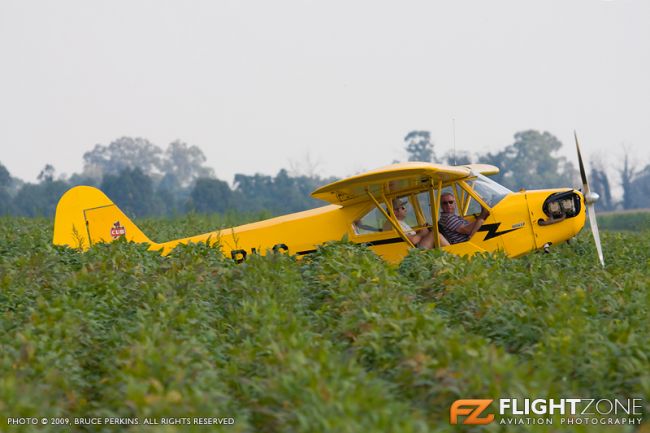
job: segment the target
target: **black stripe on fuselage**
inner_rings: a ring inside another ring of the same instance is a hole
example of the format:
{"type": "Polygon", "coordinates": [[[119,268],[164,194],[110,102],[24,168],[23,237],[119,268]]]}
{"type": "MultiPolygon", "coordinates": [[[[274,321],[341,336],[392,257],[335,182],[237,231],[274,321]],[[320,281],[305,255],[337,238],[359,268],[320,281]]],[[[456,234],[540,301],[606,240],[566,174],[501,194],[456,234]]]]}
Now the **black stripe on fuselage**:
{"type": "MultiPolygon", "coordinates": [[[[359,242],[355,244],[370,246],[375,246],[391,244],[403,242],[405,241],[400,237],[385,239],[381,240],[365,242],[359,242]]],[[[303,255],[310,254],[316,252],[316,248],[311,250],[300,251],[295,254],[299,255],[303,255]]]]}

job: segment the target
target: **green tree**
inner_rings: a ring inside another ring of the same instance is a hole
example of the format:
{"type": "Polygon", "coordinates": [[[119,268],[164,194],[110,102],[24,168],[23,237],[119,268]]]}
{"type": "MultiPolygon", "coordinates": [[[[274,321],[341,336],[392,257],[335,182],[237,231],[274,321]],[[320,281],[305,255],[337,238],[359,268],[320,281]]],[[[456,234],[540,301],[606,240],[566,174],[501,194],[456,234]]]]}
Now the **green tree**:
{"type": "Polygon", "coordinates": [[[627,149],[624,149],[623,162],[622,166],[618,169],[621,181],[621,186],[623,189],[622,205],[623,209],[631,209],[635,207],[634,203],[635,199],[634,198],[635,192],[633,186],[636,178],[638,174],[634,163],[630,161],[629,153],[627,149]]]}
{"type": "Polygon", "coordinates": [[[162,159],[161,161],[162,150],[157,146],[143,138],[122,137],[105,146],[98,144],[91,151],[84,153],[83,157],[84,163],[84,173],[96,177],[101,178],[105,175],[116,175],[125,169],[137,167],[146,175],[150,175],[161,171],[162,159]]]}
{"type": "Polygon", "coordinates": [[[0,188],[7,188],[10,186],[12,179],[10,172],[7,169],[1,162],[0,164],[0,188]]]}
{"type": "Polygon", "coordinates": [[[630,197],[629,199],[631,208],[650,208],[650,165],[646,165],[643,169],[638,172],[630,184],[629,193],[630,197]]]}
{"type": "Polygon", "coordinates": [[[291,177],[286,170],[282,168],[275,177],[257,174],[251,176],[240,174],[235,174],[235,184],[236,206],[238,210],[253,211],[268,210],[275,214],[299,211],[312,208],[324,204],[310,196],[311,192],[321,185],[332,181],[334,179],[321,179],[317,177],[303,176],[291,177]]]}
{"type": "Polygon", "coordinates": [[[225,212],[233,207],[233,193],[226,182],[212,178],[198,178],[190,193],[190,197],[187,206],[188,210],[204,213],[225,212]]]}
{"type": "Polygon", "coordinates": [[[44,168],[42,169],[37,178],[40,182],[45,182],[50,181],[50,183],[54,179],[56,172],[55,168],[50,164],[46,164],[44,168]]]}
{"type": "Polygon", "coordinates": [[[434,150],[434,145],[431,140],[429,131],[419,131],[415,130],[408,133],[404,138],[405,144],[405,149],[408,155],[408,161],[434,162],[438,162],[434,150]]]}
{"type": "Polygon", "coordinates": [[[493,176],[494,180],[513,190],[517,190],[521,188],[533,189],[563,187],[574,185],[574,178],[576,171],[571,163],[567,161],[565,157],[553,155],[562,147],[562,143],[554,136],[548,132],[539,133],[535,129],[514,133],[515,142],[498,153],[488,153],[478,158],[481,162],[494,165],[500,169],[500,173],[493,176]]]}
{"type": "Polygon", "coordinates": [[[206,159],[204,154],[198,146],[189,146],[184,142],[177,140],[169,144],[165,152],[161,166],[163,172],[167,175],[172,175],[181,187],[187,187],[195,180],[201,177],[206,178],[213,177],[214,173],[211,168],[204,166],[206,159]]]}
{"type": "Polygon", "coordinates": [[[55,181],[51,178],[47,178],[38,184],[27,183],[21,186],[13,200],[13,212],[19,215],[34,217],[39,216],[54,217],[56,206],[63,193],[69,189],[69,184],[60,180],[55,181]]]}
{"type": "Polygon", "coordinates": [[[10,173],[2,163],[0,163],[0,215],[6,215],[12,213],[13,209],[12,198],[8,191],[11,184],[12,180],[10,173]]]}
{"type": "Polygon", "coordinates": [[[469,152],[460,150],[456,152],[452,151],[448,151],[442,158],[442,163],[449,165],[466,165],[472,163],[472,158],[469,152]]]}
{"type": "Polygon", "coordinates": [[[154,189],[152,179],[148,176],[139,168],[125,168],[115,175],[105,175],[101,184],[101,188],[111,200],[126,213],[134,217],[139,217],[160,214],[162,209],[154,193],[154,189]]]}
{"type": "Polygon", "coordinates": [[[0,216],[5,215],[9,215],[14,212],[13,205],[13,201],[11,196],[5,188],[0,188],[0,216]]]}
{"type": "Polygon", "coordinates": [[[602,166],[596,163],[592,163],[592,167],[590,175],[590,187],[593,192],[597,193],[600,197],[599,201],[596,204],[596,208],[600,210],[610,210],[614,209],[614,204],[612,198],[609,180],[607,174],[602,166]]]}

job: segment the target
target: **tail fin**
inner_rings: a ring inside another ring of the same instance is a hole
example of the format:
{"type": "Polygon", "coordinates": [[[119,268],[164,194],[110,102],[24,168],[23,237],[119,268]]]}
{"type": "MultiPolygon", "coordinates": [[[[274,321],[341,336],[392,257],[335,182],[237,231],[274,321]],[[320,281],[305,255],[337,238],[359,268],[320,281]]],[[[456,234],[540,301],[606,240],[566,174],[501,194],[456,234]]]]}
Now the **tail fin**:
{"type": "Polygon", "coordinates": [[[55,214],[53,243],[57,245],[67,245],[74,248],[88,249],[91,245],[101,242],[111,242],[121,237],[125,237],[129,241],[148,243],[152,245],[152,249],[157,245],[150,240],[105,194],[96,188],[88,186],[78,186],[70,189],[60,198],[55,214]]]}

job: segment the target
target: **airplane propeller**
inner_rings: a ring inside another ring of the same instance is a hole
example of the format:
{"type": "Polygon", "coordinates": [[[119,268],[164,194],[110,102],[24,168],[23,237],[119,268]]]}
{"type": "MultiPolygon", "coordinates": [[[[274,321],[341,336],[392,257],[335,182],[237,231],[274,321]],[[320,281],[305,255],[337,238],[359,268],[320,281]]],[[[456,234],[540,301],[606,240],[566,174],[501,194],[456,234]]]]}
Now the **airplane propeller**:
{"type": "Polygon", "coordinates": [[[579,165],[581,178],[582,179],[583,189],[582,189],[588,214],[593,237],[601,264],[604,268],[604,260],[595,211],[594,206],[599,198],[598,194],[590,190],[585,169],[581,155],[578,142],[577,134],[574,130],[574,135],[575,139],[579,165]]]}

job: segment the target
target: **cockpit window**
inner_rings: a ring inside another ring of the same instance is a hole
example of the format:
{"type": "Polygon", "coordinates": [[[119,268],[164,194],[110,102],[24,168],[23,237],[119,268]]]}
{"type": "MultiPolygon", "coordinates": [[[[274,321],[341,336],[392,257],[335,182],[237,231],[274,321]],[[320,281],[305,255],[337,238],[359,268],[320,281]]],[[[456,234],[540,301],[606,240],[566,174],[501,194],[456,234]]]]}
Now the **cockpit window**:
{"type": "Polygon", "coordinates": [[[467,182],[473,189],[486,203],[489,207],[493,207],[503,199],[508,194],[512,193],[512,191],[481,174],[478,174],[474,180],[467,182]]]}
{"type": "Polygon", "coordinates": [[[388,222],[381,211],[380,212],[377,208],[373,208],[361,218],[353,223],[353,227],[356,234],[359,235],[381,232],[386,223],[388,222]]]}

